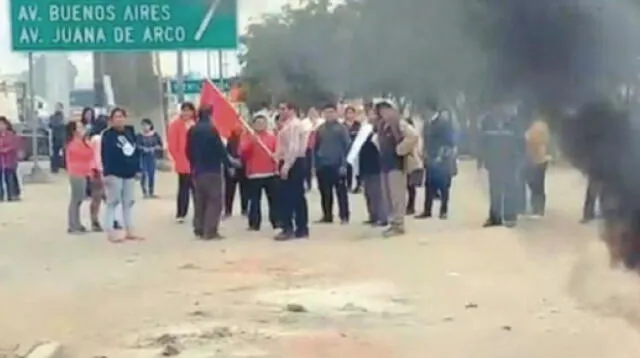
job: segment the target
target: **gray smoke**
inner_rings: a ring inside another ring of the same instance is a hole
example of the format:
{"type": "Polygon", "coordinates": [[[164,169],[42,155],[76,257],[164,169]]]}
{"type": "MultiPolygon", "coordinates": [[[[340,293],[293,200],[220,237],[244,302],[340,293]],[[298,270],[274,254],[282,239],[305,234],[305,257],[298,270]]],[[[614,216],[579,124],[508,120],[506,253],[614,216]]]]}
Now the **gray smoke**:
{"type": "Polygon", "coordinates": [[[493,55],[494,65],[491,72],[491,88],[503,99],[514,93],[539,108],[549,109],[556,113],[552,123],[559,134],[564,153],[575,166],[601,185],[605,194],[606,228],[604,233],[610,248],[620,253],[621,258],[630,267],[635,266],[640,255],[640,140],[640,120],[631,105],[615,97],[620,87],[638,82],[640,48],[637,43],[639,38],[638,11],[636,4],[623,0],[535,0],[487,0],[499,20],[485,33],[484,44],[493,55]]]}

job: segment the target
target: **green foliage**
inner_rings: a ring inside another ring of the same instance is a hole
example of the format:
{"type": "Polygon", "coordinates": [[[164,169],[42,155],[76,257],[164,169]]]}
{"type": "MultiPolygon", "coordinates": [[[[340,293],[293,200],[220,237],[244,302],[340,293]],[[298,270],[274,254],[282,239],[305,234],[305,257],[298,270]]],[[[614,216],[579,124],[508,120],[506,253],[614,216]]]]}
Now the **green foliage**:
{"type": "Polygon", "coordinates": [[[308,0],[296,9],[285,5],[280,13],[266,16],[262,22],[251,25],[244,41],[248,50],[241,60],[245,65],[243,77],[249,85],[248,96],[250,102],[273,102],[280,98],[290,99],[304,106],[344,96],[385,96],[408,99],[423,104],[429,99],[452,100],[461,92],[480,92],[483,86],[485,69],[489,59],[480,42],[474,38],[474,31],[482,30],[485,22],[490,20],[482,0],[351,0],[332,7],[329,0],[308,0]]]}

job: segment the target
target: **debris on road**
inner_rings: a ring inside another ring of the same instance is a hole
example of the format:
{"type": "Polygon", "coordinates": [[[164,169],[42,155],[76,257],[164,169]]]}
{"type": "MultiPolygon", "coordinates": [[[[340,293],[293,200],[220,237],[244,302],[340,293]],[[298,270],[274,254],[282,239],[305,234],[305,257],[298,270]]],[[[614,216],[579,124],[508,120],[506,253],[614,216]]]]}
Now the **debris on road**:
{"type": "Polygon", "coordinates": [[[304,306],[300,304],[291,303],[286,305],[286,311],[290,312],[299,313],[304,313],[309,311],[304,306]]]}
{"type": "Polygon", "coordinates": [[[181,349],[174,343],[170,344],[166,344],[161,353],[162,356],[169,357],[176,356],[180,354],[181,353],[181,349]]]}

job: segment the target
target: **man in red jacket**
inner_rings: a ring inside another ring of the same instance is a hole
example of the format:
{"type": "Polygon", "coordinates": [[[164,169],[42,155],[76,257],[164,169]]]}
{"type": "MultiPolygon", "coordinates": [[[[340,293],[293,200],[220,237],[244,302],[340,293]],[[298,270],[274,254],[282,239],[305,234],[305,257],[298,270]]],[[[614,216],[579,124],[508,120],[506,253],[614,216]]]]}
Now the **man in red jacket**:
{"type": "Polygon", "coordinates": [[[267,198],[269,210],[269,218],[271,225],[275,228],[279,227],[276,201],[277,183],[277,164],[273,156],[276,148],[276,136],[269,131],[267,118],[265,114],[259,113],[253,117],[252,125],[255,131],[255,135],[251,135],[245,136],[240,146],[240,157],[246,172],[249,201],[249,205],[248,216],[249,230],[254,231],[259,231],[261,223],[261,204],[262,192],[264,191],[267,198]]]}

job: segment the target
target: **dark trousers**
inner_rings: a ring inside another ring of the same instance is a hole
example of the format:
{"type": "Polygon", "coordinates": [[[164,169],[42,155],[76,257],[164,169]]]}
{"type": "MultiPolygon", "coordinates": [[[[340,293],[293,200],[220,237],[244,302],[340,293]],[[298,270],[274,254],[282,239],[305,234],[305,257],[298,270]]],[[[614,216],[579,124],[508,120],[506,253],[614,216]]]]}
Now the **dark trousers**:
{"type": "Polygon", "coordinates": [[[517,199],[518,193],[516,171],[494,169],[489,171],[489,182],[490,202],[489,219],[495,223],[501,223],[504,221],[517,221],[517,199]]]}
{"type": "Polygon", "coordinates": [[[194,233],[205,238],[210,238],[218,234],[222,211],[223,183],[223,177],[222,173],[205,173],[195,176],[194,215],[193,223],[194,229],[194,233]]]}
{"type": "Polygon", "coordinates": [[[379,174],[362,175],[364,193],[369,219],[370,222],[385,223],[388,221],[388,216],[386,208],[386,203],[384,200],[382,193],[382,188],[381,175],[379,174]]]}
{"type": "Polygon", "coordinates": [[[362,186],[362,180],[359,175],[355,177],[355,189],[354,186],[354,170],[352,165],[347,165],[347,169],[346,180],[347,190],[360,189],[362,186]]]}
{"type": "Polygon", "coordinates": [[[417,189],[415,185],[411,184],[407,185],[407,203],[406,212],[409,214],[413,213],[415,210],[416,188],[417,189]]]}
{"type": "Polygon", "coordinates": [[[298,158],[289,171],[287,178],[280,181],[279,194],[279,203],[281,210],[281,225],[284,232],[289,234],[294,233],[301,235],[308,234],[309,230],[308,223],[308,208],[305,194],[304,181],[305,166],[303,158],[298,158]]]}
{"type": "Polygon", "coordinates": [[[349,220],[350,212],[349,214],[348,191],[346,178],[340,174],[338,167],[321,167],[323,168],[318,168],[316,173],[321,199],[321,204],[323,215],[323,219],[329,221],[333,219],[333,194],[334,190],[338,202],[339,214],[340,219],[344,221],[349,220]]]}
{"type": "Polygon", "coordinates": [[[433,167],[428,167],[425,173],[425,191],[424,214],[430,216],[432,215],[433,204],[436,198],[440,198],[440,215],[447,215],[448,213],[451,183],[452,178],[449,174],[444,172],[441,168],[433,167]]]}
{"type": "Polygon", "coordinates": [[[278,227],[278,212],[276,204],[277,185],[278,185],[277,179],[274,175],[269,177],[261,178],[253,178],[247,179],[247,184],[249,201],[248,218],[249,227],[256,230],[260,229],[262,218],[261,208],[262,200],[262,193],[264,192],[267,198],[269,213],[269,220],[273,228],[278,227]]]}
{"type": "Polygon", "coordinates": [[[526,178],[527,185],[530,191],[532,213],[535,215],[544,215],[546,203],[546,190],[545,185],[546,173],[548,164],[546,162],[540,164],[532,165],[528,168],[526,178]]]}
{"type": "Polygon", "coordinates": [[[247,212],[249,204],[249,198],[247,184],[247,180],[243,173],[242,175],[240,169],[233,175],[226,173],[225,176],[225,207],[224,205],[225,214],[230,216],[233,212],[233,207],[236,191],[239,188],[240,196],[241,212],[244,216],[247,212]]]}
{"type": "Polygon", "coordinates": [[[583,220],[593,220],[596,216],[596,203],[600,202],[601,205],[601,186],[592,180],[589,178],[583,208],[583,220]]]}
{"type": "Polygon", "coordinates": [[[314,162],[313,161],[313,150],[308,148],[305,154],[305,184],[306,182],[307,189],[311,189],[312,185],[313,173],[314,162]]]}
{"type": "Polygon", "coordinates": [[[178,173],[178,182],[177,205],[177,211],[176,218],[184,218],[187,216],[190,202],[190,197],[194,190],[194,185],[191,174],[186,174],[178,173]]]}
{"type": "Polygon", "coordinates": [[[17,174],[16,169],[12,168],[0,168],[0,201],[9,200],[13,200],[17,199],[19,195],[19,191],[17,174]]]}
{"type": "MultiPolygon", "coordinates": [[[[52,152],[50,155],[50,169],[53,174],[58,173],[60,169],[62,169],[64,165],[63,152],[62,154],[63,148],[63,144],[59,143],[53,143],[52,148],[52,152]]],[[[38,153],[33,153],[34,157],[38,153]]]]}
{"type": "Polygon", "coordinates": [[[155,194],[155,181],[156,169],[157,165],[155,156],[150,154],[141,156],[141,178],[140,182],[143,194],[146,196],[155,194]]]}
{"type": "Polygon", "coordinates": [[[528,168],[526,166],[517,171],[515,185],[515,206],[517,214],[525,214],[527,209],[527,184],[528,168]]]}

